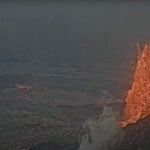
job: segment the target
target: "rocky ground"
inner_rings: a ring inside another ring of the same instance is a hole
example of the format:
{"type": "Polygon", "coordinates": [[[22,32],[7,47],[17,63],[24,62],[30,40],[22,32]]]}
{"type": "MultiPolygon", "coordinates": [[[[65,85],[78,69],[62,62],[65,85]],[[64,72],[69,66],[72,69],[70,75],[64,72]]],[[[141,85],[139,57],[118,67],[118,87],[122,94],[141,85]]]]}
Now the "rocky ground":
{"type": "Polygon", "coordinates": [[[128,85],[126,78],[125,79],[121,78],[122,70],[123,69],[114,69],[116,68],[102,70],[92,69],[75,66],[45,66],[45,64],[40,67],[32,64],[26,65],[24,64],[19,66],[18,63],[4,63],[8,66],[1,66],[2,74],[0,76],[0,150],[77,150],[81,142],[81,137],[86,134],[86,130],[83,126],[86,120],[91,119],[96,119],[100,116],[103,109],[103,105],[112,106],[115,111],[122,109],[122,102],[120,103],[120,98],[124,89],[124,85],[128,85]],[[32,66],[31,69],[27,67],[32,66]]]}
{"type": "Polygon", "coordinates": [[[86,120],[90,117],[95,117],[99,115],[102,110],[102,108],[96,101],[95,97],[90,96],[79,92],[68,91],[48,88],[37,85],[28,85],[29,89],[19,89],[18,87],[4,88],[0,90],[0,140],[0,145],[1,149],[24,149],[22,148],[34,150],[41,149],[43,150],[48,149],[52,149],[75,150],[79,147],[80,137],[84,134],[83,123],[86,120]]]}
{"type": "Polygon", "coordinates": [[[124,135],[123,139],[120,140],[116,145],[114,149],[117,150],[131,150],[129,149],[134,150],[149,150],[150,148],[150,128],[149,130],[150,126],[150,117],[146,117],[146,118],[139,121],[135,124],[129,125],[127,127],[123,128],[124,135]]]}

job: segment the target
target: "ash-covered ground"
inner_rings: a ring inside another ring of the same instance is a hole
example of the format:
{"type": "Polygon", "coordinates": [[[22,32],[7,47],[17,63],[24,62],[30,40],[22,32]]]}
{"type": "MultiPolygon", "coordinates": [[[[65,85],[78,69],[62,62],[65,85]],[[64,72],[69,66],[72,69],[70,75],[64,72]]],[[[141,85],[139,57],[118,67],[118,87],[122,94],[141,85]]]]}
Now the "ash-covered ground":
{"type": "Polygon", "coordinates": [[[120,65],[114,65],[115,67],[106,68],[111,65],[102,63],[99,69],[92,68],[85,66],[67,65],[63,64],[57,65],[51,65],[47,63],[42,63],[39,61],[32,61],[18,60],[14,60],[4,60],[0,65],[1,70],[0,81],[0,143],[0,149],[3,150],[121,150],[126,150],[130,149],[135,150],[148,150],[150,146],[149,143],[149,118],[142,120],[134,125],[130,125],[123,129],[119,128],[118,121],[120,120],[124,104],[125,91],[129,88],[131,79],[129,68],[119,67],[120,65]],[[25,89],[21,87],[25,85],[25,89]]]}
{"type": "Polygon", "coordinates": [[[83,141],[83,137],[87,135],[89,131],[85,124],[89,119],[96,120],[101,116],[104,108],[103,106],[112,107],[113,105],[113,111],[120,110],[122,106],[122,100],[120,99],[123,95],[117,94],[122,92],[122,84],[126,84],[123,79],[119,78],[120,72],[122,71],[113,69],[112,70],[101,67],[101,70],[91,69],[87,67],[81,66],[57,65],[42,64],[28,61],[28,63],[21,61],[7,61],[0,65],[3,74],[0,75],[0,127],[0,145],[1,149],[12,149],[48,150],[74,150],[81,149],[83,141]],[[18,87],[17,84],[22,84],[27,86],[28,88],[23,89],[18,87]],[[111,75],[115,71],[116,78],[111,75]],[[29,68],[32,67],[32,72],[29,68]],[[121,83],[120,85],[115,83],[121,83]]]}

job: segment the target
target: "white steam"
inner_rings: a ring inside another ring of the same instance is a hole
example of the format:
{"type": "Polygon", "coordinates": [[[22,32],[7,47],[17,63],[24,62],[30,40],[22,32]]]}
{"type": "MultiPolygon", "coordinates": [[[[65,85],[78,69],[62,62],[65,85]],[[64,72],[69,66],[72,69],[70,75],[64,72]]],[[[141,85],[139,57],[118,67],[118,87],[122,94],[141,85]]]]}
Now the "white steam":
{"type": "Polygon", "coordinates": [[[83,136],[82,139],[79,149],[80,150],[112,150],[114,145],[115,145],[117,141],[121,139],[123,134],[122,135],[121,130],[118,126],[117,121],[115,115],[115,114],[110,107],[104,107],[102,115],[96,120],[88,119],[90,120],[86,121],[85,126],[88,130],[88,131],[87,135],[83,136]]]}

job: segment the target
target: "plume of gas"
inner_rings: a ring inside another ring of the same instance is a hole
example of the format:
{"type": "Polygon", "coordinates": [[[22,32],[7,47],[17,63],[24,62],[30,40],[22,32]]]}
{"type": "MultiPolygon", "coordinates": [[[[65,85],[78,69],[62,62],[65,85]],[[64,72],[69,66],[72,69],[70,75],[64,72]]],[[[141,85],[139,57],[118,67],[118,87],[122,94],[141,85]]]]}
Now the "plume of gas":
{"type": "Polygon", "coordinates": [[[109,150],[113,149],[114,146],[123,138],[123,134],[122,129],[118,127],[117,121],[115,113],[112,109],[111,107],[107,107],[105,106],[103,110],[103,112],[98,119],[94,120],[90,119],[86,121],[84,125],[87,130],[88,128],[88,133],[82,137],[81,143],[79,149],[80,150],[109,150]]]}

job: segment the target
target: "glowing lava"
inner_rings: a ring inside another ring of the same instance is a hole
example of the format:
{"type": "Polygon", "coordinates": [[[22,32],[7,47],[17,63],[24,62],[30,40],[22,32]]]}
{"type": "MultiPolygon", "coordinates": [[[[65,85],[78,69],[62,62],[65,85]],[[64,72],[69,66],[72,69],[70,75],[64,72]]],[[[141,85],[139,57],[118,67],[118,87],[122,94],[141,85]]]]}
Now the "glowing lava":
{"type": "Polygon", "coordinates": [[[127,126],[128,124],[132,124],[137,122],[139,120],[144,118],[150,114],[150,44],[146,44],[144,47],[144,49],[140,51],[138,55],[134,73],[133,77],[133,81],[131,87],[128,92],[125,101],[125,106],[122,121],[120,122],[120,126],[123,127],[127,126]]]}
{"type": "Polygon", "coordinates": [[[29,88],[29,86],[24,84],[18,83],[16,84],[16,88],[24,90],[28,90],[29,88]]]}

